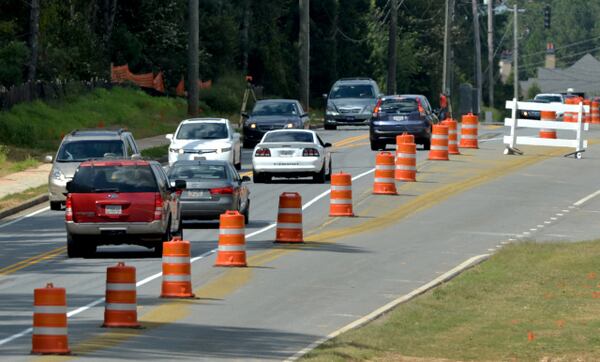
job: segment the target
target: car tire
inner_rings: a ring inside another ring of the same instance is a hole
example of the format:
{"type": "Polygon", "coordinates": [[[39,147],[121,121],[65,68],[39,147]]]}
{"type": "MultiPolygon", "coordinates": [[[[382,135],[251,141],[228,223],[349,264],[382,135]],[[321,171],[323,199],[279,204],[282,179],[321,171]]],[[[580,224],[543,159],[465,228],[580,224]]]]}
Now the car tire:
{"type": "Polygon", "coordinates": [[[333,172],[332,167],[332,162],[330,158],[329,163],[329,170],[326,176],[326,181],[331,181],[331,177],[333,172]]]}
{"type": "Polygon", "coordinates": [[[335,130],[337,129],[337,125],[333,125],[327,124],[325,122],[324,127],[324,129],[327,130],[335,130]]]}
{"type": "Polygon", "coordinates": [[[425,139],[423,143],[423,149],[426,150],[430,150],[431,146],[431,140],[429,139],[425,139]]]}
{"type": "Polygon", "coordinates": [[[386,146],[387,145],[379,141],[370,141],[370,146],[372,151],[374,151],[385,150],[386,146]]]}
{"type": "Polygon", "coordinates": [[[322,184],[326,182],[325,165],[323,165],[322,169],[317,173],[314,175],[313,176],[313,180],[315,183],[319,183],[322,184]]]}
{"type": "Polygon", "coordinates": [[[247,149],[251,149],[255,147],[255,143],[251,141],[245,141],[242,146],[243,148],[247,149]]]}
{"type": "Polygon", "coordinates": [[[62,202],[60,201],[50,201],[50,209],[54,211],[58,211],[62,210],[62,202]]]}
{"type": "Polygon", "coordinates": [[[248,225],[249,221],[249,214],[250,204],[250,200],[248,200],[246,207],[242,214],[243,214],[244,218],[244,221],[245,225],[248,225]]]}
{"type": "Polygon", "coordinates": [[[264,183],[263,175],[254,171],[253,170],[252,176],[253,182],[256,183],[264,183]]]}
{"type": "Polygon", "coordinates": [[[177,230],[171,234],[174,236],[182,237],[183,239],[183,232],[182,221],[181,217],[180,217],[177,230]]]}
{"type": "Polygon", "coordinates": [[[240,170],[242,169],[241,158],[241,156],[239,162],[234,165],[235,169],[239,171],[240,170]]]}
{"type": "Polygon", "coordinates": [[[80,249],[81,244],[78,239],[69,233],[67,233],[67,254],[68,258],[75,258],[80,257],[82,256],[81,247],[80,249]]]}

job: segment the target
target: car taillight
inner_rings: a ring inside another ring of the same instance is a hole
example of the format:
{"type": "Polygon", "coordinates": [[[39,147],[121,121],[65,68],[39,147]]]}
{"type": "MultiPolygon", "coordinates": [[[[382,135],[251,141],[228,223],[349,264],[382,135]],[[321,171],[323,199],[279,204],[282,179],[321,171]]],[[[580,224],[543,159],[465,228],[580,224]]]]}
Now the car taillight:
{"type": "Polygon", "coordinates": [[[417,97],[418,110],[421,116],[424,116],[425,115],[425,111],[421,103],[421,100],[418,98],[417,97]]]}
{"type": "Polygon", "coordinates": [[[319,157],[319,152],[317,149],[313,148],[304,148],[302,156],[305,157],[319,157]]]}
{"type": "Polygon", "coordinates": [[[378,117],[379,115],[380,108],[382,103],[382,99],[379,99],[373,111],[372,117],[378,117]]]}
{"type": "Polygon", "coordinates": [[[234,188],[230,186],[227,187],[215,188],[210,189],[210,193],[213,195],[218,194],[233,194],[234,190],[234,188]]]}
{"type": "Polygon", "coordinates": [[[271,153],[269,149],[267,148],[260,148],[256,150],[255,155],[257,157],[271,157],[271,153]]]}
{"type": "Polygon", "coordinates": [[[73,221],[72,201],[72,198],[70,194],[68,194],[66,200],[66,205],[65,203],[66,208],[65,213],[65,220],[68,221],[73,221]]]}
{"type": "Polygon", "coordinates": [[[156,193],[155,196],[155,203],[154,220],[160,220],[162,219],[163,207],[163,200],[160,194],[161,193],[156,193]]]}

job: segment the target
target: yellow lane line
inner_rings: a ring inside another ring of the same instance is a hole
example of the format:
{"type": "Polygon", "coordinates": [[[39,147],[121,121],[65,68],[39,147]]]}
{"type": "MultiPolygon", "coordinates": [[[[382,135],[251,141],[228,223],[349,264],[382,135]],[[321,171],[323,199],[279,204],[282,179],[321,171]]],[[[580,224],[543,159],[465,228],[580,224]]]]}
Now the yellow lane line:
{"type": "Polygon", "coordinates": [[[37,255],[21,261],[12,265],[0,269],[0,275],[7,275],[15,272],[29,266],[34,265],[42,261],[53,258],[65,252],[67,248],[63,246],[52,250],[42,254],[37,255]]]}

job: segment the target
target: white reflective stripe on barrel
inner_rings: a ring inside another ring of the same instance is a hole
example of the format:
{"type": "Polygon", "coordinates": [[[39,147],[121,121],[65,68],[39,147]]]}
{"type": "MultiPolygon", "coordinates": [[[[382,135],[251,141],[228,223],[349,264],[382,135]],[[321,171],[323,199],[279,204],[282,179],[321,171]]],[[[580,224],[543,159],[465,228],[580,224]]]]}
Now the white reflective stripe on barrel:
{"type": "Polygon", "coordinates": [[[375,169],[378,170],[394,170],[394,165],[376,165],[375,169]]]}
{"type": "Polygon", "coordinates": [[[302,209],[300,208],[279,208],[279,214],[302,214],[302,209]]]}
{"type": "Polygon", "coordinates": [[[245,233],[244,228],[221,228],[219,232],[220,235],[244,235],[245,233]]]}
{"type": "Polygon", "coordinates": [[[463,129],[474,129],[478,128],[478,125],[476,124],[464,124],[460,127],[463,129]]]}
{"type": "Polygon", "coordinates": [[[438,151],[448,150],[448,147],[446,146],[439,146],[431,145],[430,148],[432,150],[440,150],[438,151]]]}
{"type": "Polygon", "coordinates": [[[344,186],[332,185],[331,188],[332,191],[342,191],[351,190],[351,186],[344,186]]]}
{"type": "Polygon", "coordinates": [[[277,228],[294,229],[302,229],[302,224],[300,223],[277,223],[277,228]]]}
{"type": "Polygon", "coordinates": [[[433,134],[432,137],[432,139],[448,139],[448,136],[446,135],[433,134]]]}
{"type": "Polygon", "coordinates": [[[168,274],[163,274],[163,281],[176,282],[191,281],[191,276],[188,274],[183,275],[177,274],[178,275],[168,274]]]}
{"type": "Polygon", "coordinates": [[[412,153],[398,153],[396,154],[397,158],[405,158],[416,159],[416,154],[412,153]]]}
{"type": "Polygon", "coordinates": [[[352,204],[352,200],[350,199],[331,199],[331,204],[352,204]]]}
{"type": "Polygon", "coordinates": [[[244,251],[246,250],[245,245],[219,245],[218,248],[219,251],[244,251]]]}
{"type": "Polygon", "coordinates": [[[65,327],[35,327],[34,325],[33,330],[33,335],[67,335],[67,328],[65,327]]]}
{"type": "Polygon", "coordinates": [[[162,261],[163,263],[176,264],[189,264],[190,262],[190,257],[188,256],[163,256],[162,261]]]}
{"type": "Polygon", "coordinates": [[[62,314],[66,313],[66,306],[40,306],[34,305],[34,313],[49,314],[62,314]]]}
{"type": "Polygon", "coordinates": [[[475,135],[462,135],[461,138],[464,139],[477,139],[477,136],[475,135]]]}
{"type": "Polygon", "coordinates": [[[416,166],[396,165],[396,170],[414,171],[416,171],[416,166]]]}
{"type": "Polygon", "coordinates": [[[449,140],[448,144],[451,145],[455,145],[457,144],[457,140],[449,140]]]}
{"type": "Polygon", "coordinates": [[[375,177],[374,182],[379,183],[394,183],[394,178],[376,178],[375,177]]]}
{"type": "MultiPolygon", "coordinates": [[[[106,290],[113,291],[136,291],[136,284],[134,283],[107,283],[106,286],[106,290]]],[[[165,258],[166,257],[163,257],[163,262],[165,258]]]]}
{"type": "Polygon", "coordinates": [[[136,309],[136,304],[134,303],[106,303],[105,308],[106,310],[123,311],[135,311],[136,309]]]}

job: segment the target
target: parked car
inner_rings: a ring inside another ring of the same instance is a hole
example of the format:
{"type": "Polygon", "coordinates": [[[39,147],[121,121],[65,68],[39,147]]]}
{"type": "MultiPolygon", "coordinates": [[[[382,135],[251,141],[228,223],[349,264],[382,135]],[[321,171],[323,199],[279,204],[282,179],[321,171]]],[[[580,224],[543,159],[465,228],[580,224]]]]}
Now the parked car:
{"type": "Polygon", "coordinates": [[[81,162],[87,160],[108,157],[130,158],[140,156],[140,152],[131,132],[121,129],[116,130],[102,129],[90,129],[88,130],[75,130],[64,137],[59,147],[55,157],[48,155],[45,160],[48,163],[53,163],[48,180],[49,200],[51,210],[60,210],[65,202],[66,183],[71,180],[75,171],[81,162]]]}
{"type": "Polygon", "coordinates": [[[396,144],[396,136],[405,132],[414,136],[416,144],[422,144],[425,150],[430,150],[431,140],[432,125],[440,122],[434,113],[428,100],[424,95],[392,95],[380,98],[373,112],[369,129],[371,150],[381,150],[386,148],[387,144],[396,144]]]}
{"type": "Polygon", "coordinates": [[[228,119],[218,118],[195,118],[182,121],[179,125],[174,134],[167,134],[165,137],[171,141],[168,152],[168,160],[170,165],[179,160],[198,160],[202,159],[213,160],[222,160],[231,162],[238,170],[241,169],[241,138],[239,133],[235,132],[228,119]]]}
{"type": "Polygon", "coordinates": [[[289,128],[298,129],[305,129],[309,127],[309,115],[304,110],[299,101],[290,99],[271,99],[269,100],[260,100],[256,102],[251,113],[242,115],[245,119],[243,125],[243,145],[247,148],[252,148],[260,141],[265,133],[270,130],[289,128]]]}
{"type": "Polygon", "coordinates": [[[157,161],[133,160],[99,160],[81,162],[72,179],[66,184],[67,191],[65,219],[67,234],[67,249],[69,258],[94,254],[98,245],[111,244],[136,244],[155,249],[157,255],[162,255],[162,241],[170,240],[172,235],[181,235],[181,225],[179,199],[177,193],[185,189],[186,183],[182,180],[176,180],[171,184],[161,165],[157,161]]]}
{"type": "Polygon", "coordinates": [[[331,156],[329,151],[330,143],[323,142],[317,133],[311,130],[274,130],[266,133],[260,143],[255,147],[252,160],[253,170],[253,179],[255,183],[269,182],[273,176],[282,177],[304,177],[311,176],[315,182],[323,183],[330,179],[332,170],[331,156]]]}
{"type": "Polygon", "coordinates": [[[235,168],[225,161],[204,161],[177,161],[169,168],[168,175],[171,180],[177,179],[186,181],[186,190],[180,195],[181,216],[182,220],[203,220],[218,219],[222,213],[228,210],[236,210],[243,214],[247,224],[249,220],[250,201],[249,196],[250,192],[244,183],[251,180],[248,176],[241,177],[235,168]]]}
{"type": "Polygon", "coordinates": [[[374,108],[380,95],[380,91],[376,82],[369,78],[342,78],[334,83],[328,95],[323,95],[326,99],[326,110],[324,124],[324,129],[329,130],[336,129],[338,125],[366,125],[371,117],[374,108]]]}

